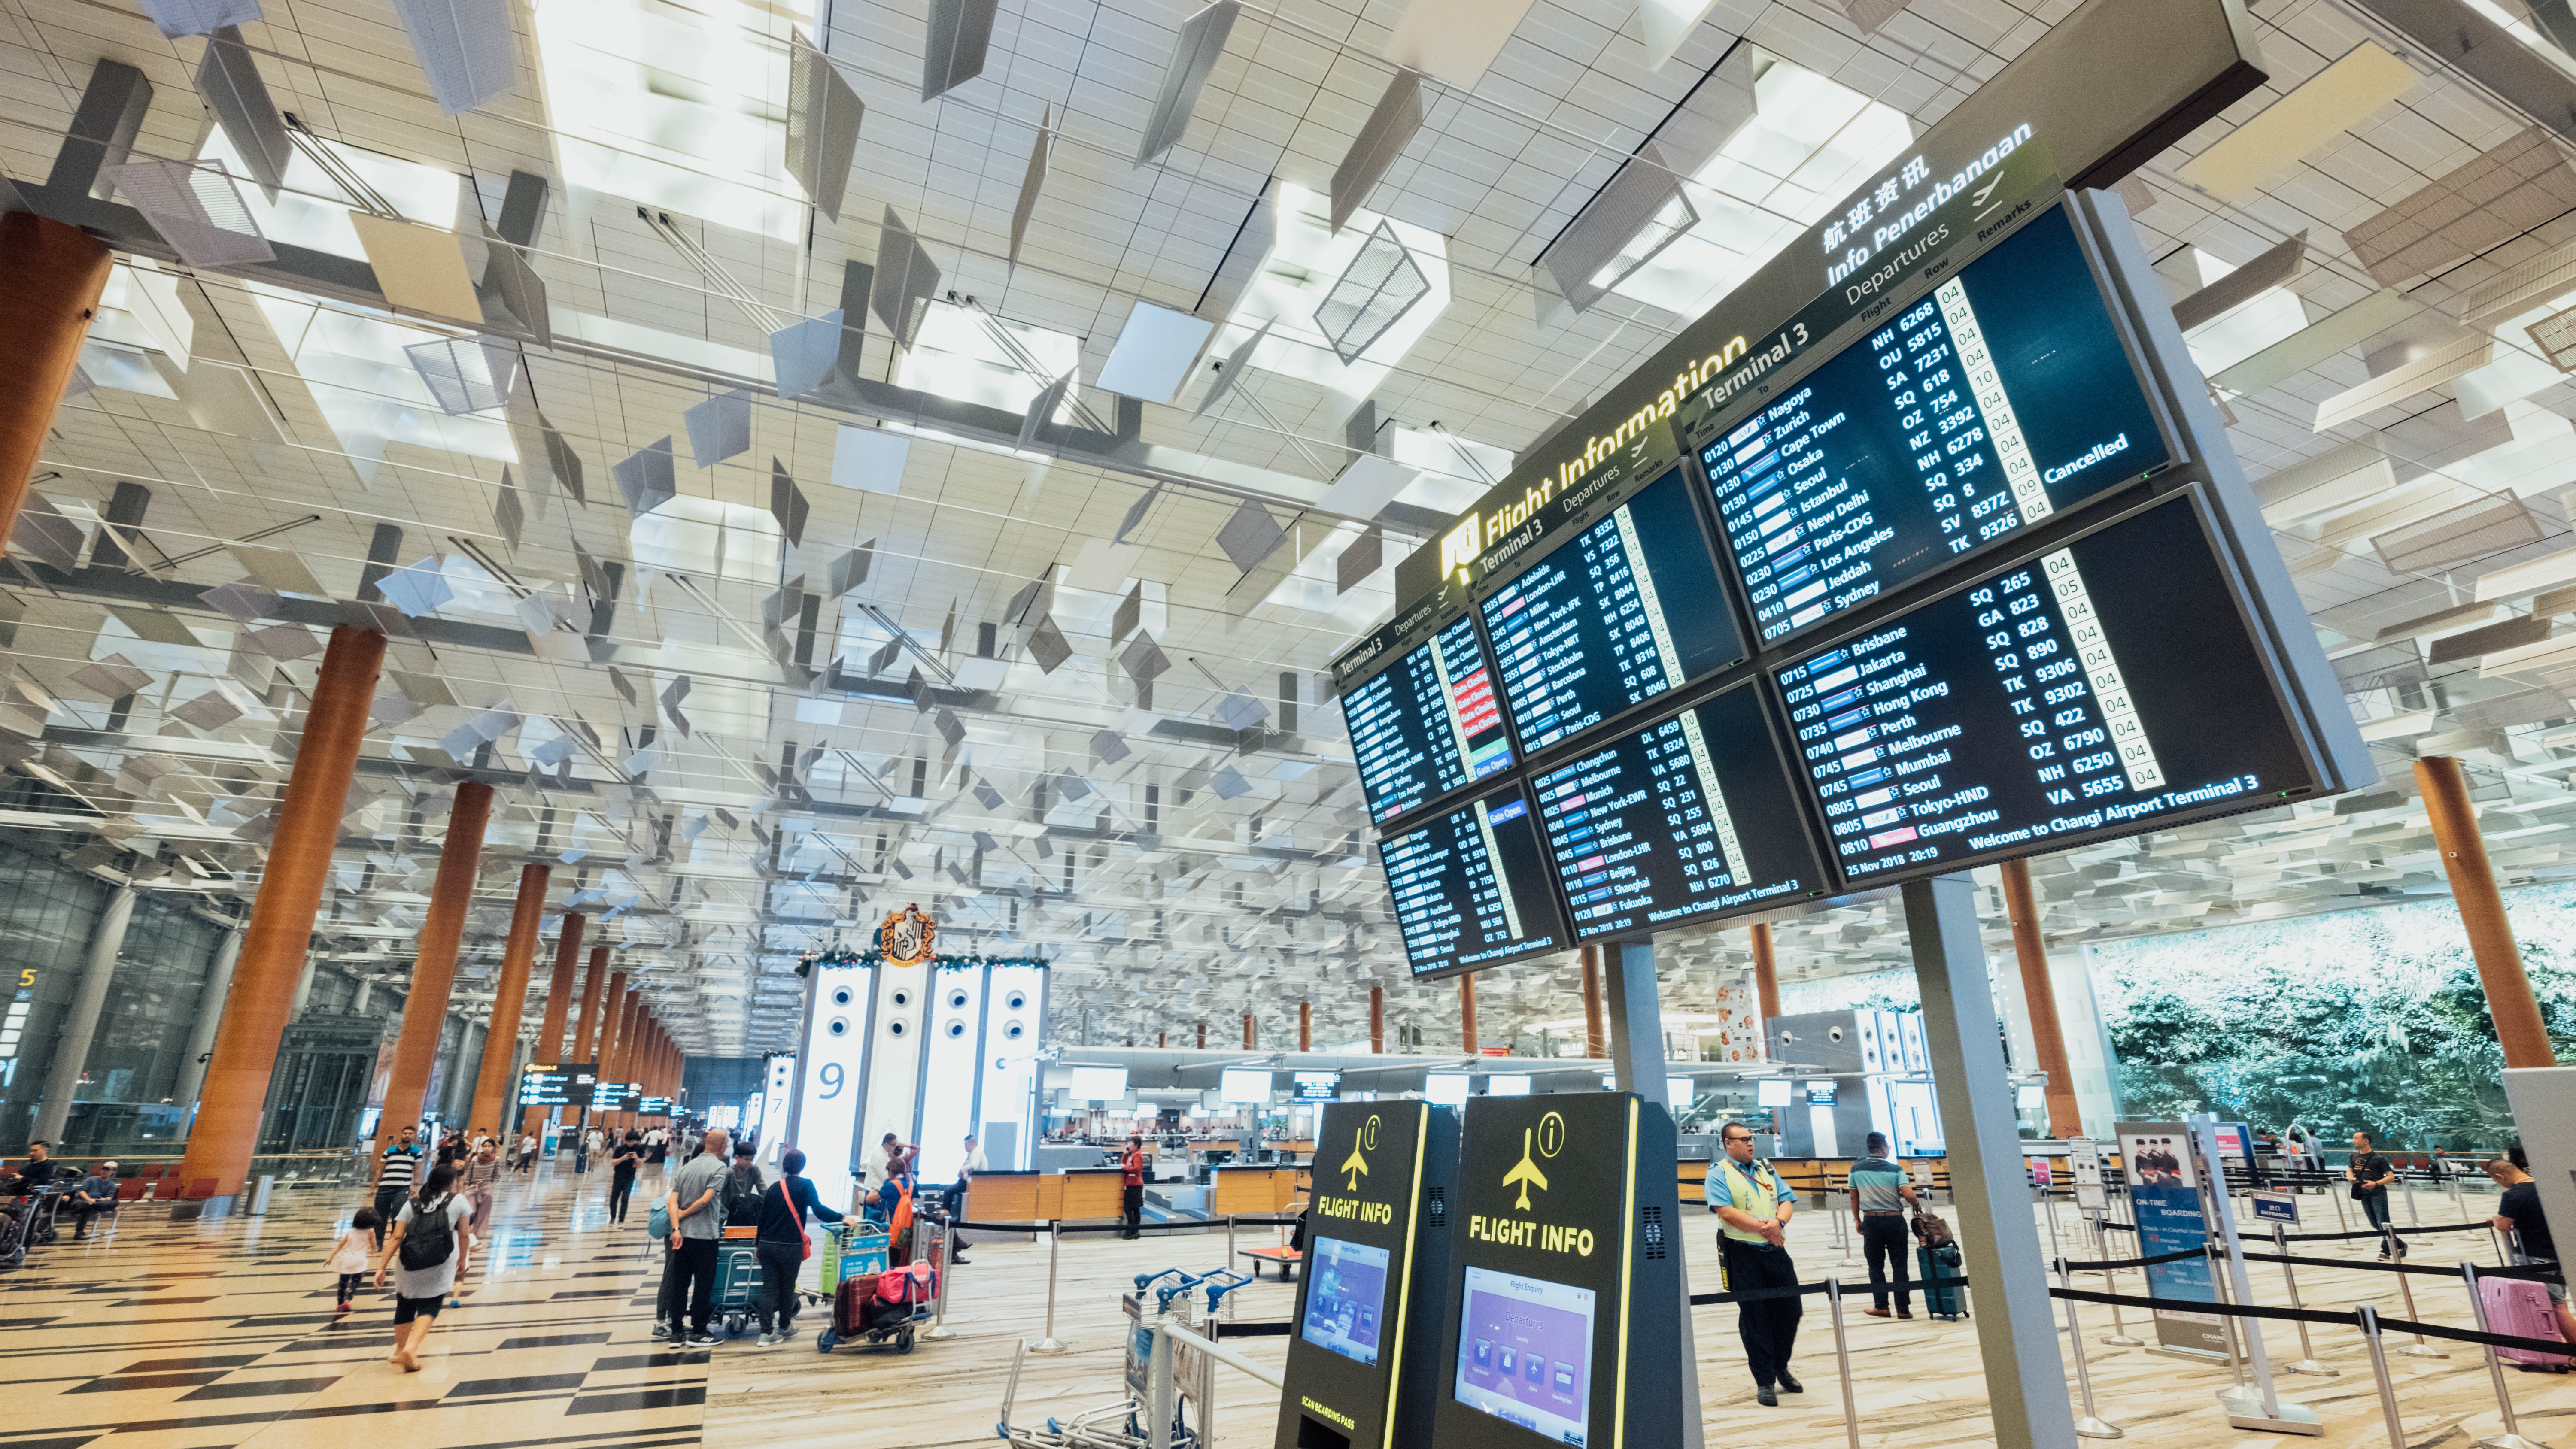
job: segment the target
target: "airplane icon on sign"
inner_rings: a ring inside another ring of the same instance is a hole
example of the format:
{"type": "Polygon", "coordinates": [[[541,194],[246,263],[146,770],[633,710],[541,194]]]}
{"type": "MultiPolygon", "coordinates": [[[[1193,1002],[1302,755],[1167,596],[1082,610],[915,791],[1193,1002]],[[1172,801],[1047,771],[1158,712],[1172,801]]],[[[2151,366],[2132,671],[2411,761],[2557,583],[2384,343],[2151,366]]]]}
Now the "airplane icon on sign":
{"type": "Polygon", "coordinates": [[[1508,1188],[1517,1184],[1521,1189],[1515,1206],[1522,1211],[1531,1208],[1529,1193],[1533,1185],[1543,1191],[1549,1188],[1549,1181],[1534,1162],[1531,1150],[1532,1130],[1524,1128],[1524,1151],[1520,1160],[1504,1177],[1502,1185],[1508,1188]]]}

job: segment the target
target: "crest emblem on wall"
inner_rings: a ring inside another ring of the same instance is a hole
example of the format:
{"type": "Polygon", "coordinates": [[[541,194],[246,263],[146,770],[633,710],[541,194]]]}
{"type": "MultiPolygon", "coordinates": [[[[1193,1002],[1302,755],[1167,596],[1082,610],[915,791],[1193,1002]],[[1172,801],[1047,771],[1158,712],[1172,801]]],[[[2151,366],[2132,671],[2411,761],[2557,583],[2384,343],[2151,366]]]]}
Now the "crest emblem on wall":
{"type": "Polygon", "coordinates": [[[934,920],[919,910],[917,904],[908,904],[904,909],[889,914],[879,928],[878,941],[881,958],[890,965],[909,966],[924,964],[932,958],[937,927],[934,920]]]}

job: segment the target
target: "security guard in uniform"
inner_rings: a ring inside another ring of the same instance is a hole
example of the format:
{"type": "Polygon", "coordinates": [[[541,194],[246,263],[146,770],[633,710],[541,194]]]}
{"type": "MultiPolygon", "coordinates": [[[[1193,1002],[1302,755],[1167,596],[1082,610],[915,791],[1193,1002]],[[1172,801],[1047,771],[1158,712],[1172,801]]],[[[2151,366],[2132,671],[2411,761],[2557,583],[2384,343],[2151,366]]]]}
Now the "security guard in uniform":
{"type": "MultiPolygon", "coordinates": [[[[1785,1247],[1785,1229],[1795,1210],[1795,1195],[1779,1179],[1771,1164],[1754,1160],[1752,1131],[1740,1123],[1728,1122],[1721,1131],[1725,1152],[1706,1177],[1706,1201],[1721,1220],[1722,1286],[1726,1292],[1797,1287],[1798,1280],[1793,1262],[1785,1247]]],[[[1787,1368],[1802,1312],[1801,1298],[1793,1295],[1737,1304],[1739,1329],[1761,1405],[1777,1406],[1776,1389],[1801,1394],[1804,1387],[1787,1368]]]]}

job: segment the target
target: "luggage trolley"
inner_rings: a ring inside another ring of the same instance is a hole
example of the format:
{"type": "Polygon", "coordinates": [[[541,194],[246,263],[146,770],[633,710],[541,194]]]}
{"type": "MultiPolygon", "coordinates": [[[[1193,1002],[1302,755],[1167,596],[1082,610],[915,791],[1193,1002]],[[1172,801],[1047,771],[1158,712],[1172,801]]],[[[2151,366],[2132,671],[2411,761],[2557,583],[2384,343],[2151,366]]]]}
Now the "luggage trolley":
{"type": "Polygon", "coordinates": [[[726,1336],[739,1336],[747,1331],[754,1315],[764,1277],[757,1251],[756,1238],[727,1238],[719,1241],[716,1283],[712,1301],[714,1311],[710,1326],[719,1326],[726,1336]]]}
{"type": "Polygon", "coordinates": [[[855,1262],[875,1261],[875,1270],[845,1271],[827,1300],[831,1322],[816,1335],[817,1352],[828,1354],[849,1343],[860,1342],[872,1347],[889,1347],[898,1354],[912,1353],[919,1331],[933,1320],[935,1300],[944,1275],[947,1235],[945,1220],[927,1218],[916,1220],[928,1233],[929,1248],[911,1266],[928,1265],[930,1293],[919,1301],[889,1302],[883,1299],[879,1284],[888,1273],[906,1271],[886,1265],[884,1231],[864,1225],[844,1225],[849,1240],[862,1246],[844,1246],[840,1265],[846,1270],[855,1262]]]}

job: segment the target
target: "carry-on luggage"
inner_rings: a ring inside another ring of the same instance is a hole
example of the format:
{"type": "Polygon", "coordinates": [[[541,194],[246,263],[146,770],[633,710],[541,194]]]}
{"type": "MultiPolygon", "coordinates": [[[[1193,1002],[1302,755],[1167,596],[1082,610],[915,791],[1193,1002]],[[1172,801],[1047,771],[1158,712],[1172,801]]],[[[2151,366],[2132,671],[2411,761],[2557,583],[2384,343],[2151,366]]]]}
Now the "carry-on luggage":
{"type": "Polygon", "coordinates": [[[1956,1244],[1945,1244],[1939,1247],[1923,1246],[1917,1248],[1918,1286],[1925,1301],[1925,1310],[1929,1317],[1954,1320],[1969,1317],[1965,1287],[1936,1287],[1932,1280],[1939,1278],[1963,1278],[1962,1259],[1956,1244]]]}
{"type": "MultiPolygon", "coordinates": [[[[817,1351],[828,1354],[843,1344],[860,1340],[869,1345],[888,1345],[896,1353],[911,1353],[918,1329],[931,1318],[930,1310],[909,1300],[916,1290],[913,1271],[899,1270],[888,1274],[866,1273],[845,1279],[835,1294],[831,1325],[817,1334],[817,1351]],[[906,1301],[887,1301],[882,1295],[885,1278],[902,1279],[892,1290],[906,1301]]],[[[930,1286],[935,1293],[935,1276],[930,1286]]],[[[921,1276],[930,1276],[924,1267],[921,1276]]]]}
{"type": "Polygon", "coordinates": [[[763,1278],[755,1240],[720,1240],[718,1244],[716,1284],[713,1296],[714,1323],[727,1336],[739,1336],[747,1330],[756,1311],[763,1278]]]}
{"type": "MultiPolygon", "coordinates": [[[[2529,1280],[2480,1277],[2478,1284],[2487,1326],[2492,1333],[2552,1341],[2565,1341],[2544,1284],[2529,1280]]],[[[2567,1356],[2499,1346],[2495,1350],[2500,1360],[2526,1370],[2567,1371],[2576,1359],[2576,1345],[2567,1356]]]]}
{"type": "Polygon", "coordinates": [[[926,1262],[917,1262],[878,1276],[876,1292],[879,1300],[885,1303],[917,1307],[928,1304],[936,1297],[938,1289],[938,1273],[936,1267],[926,1262]]]}

